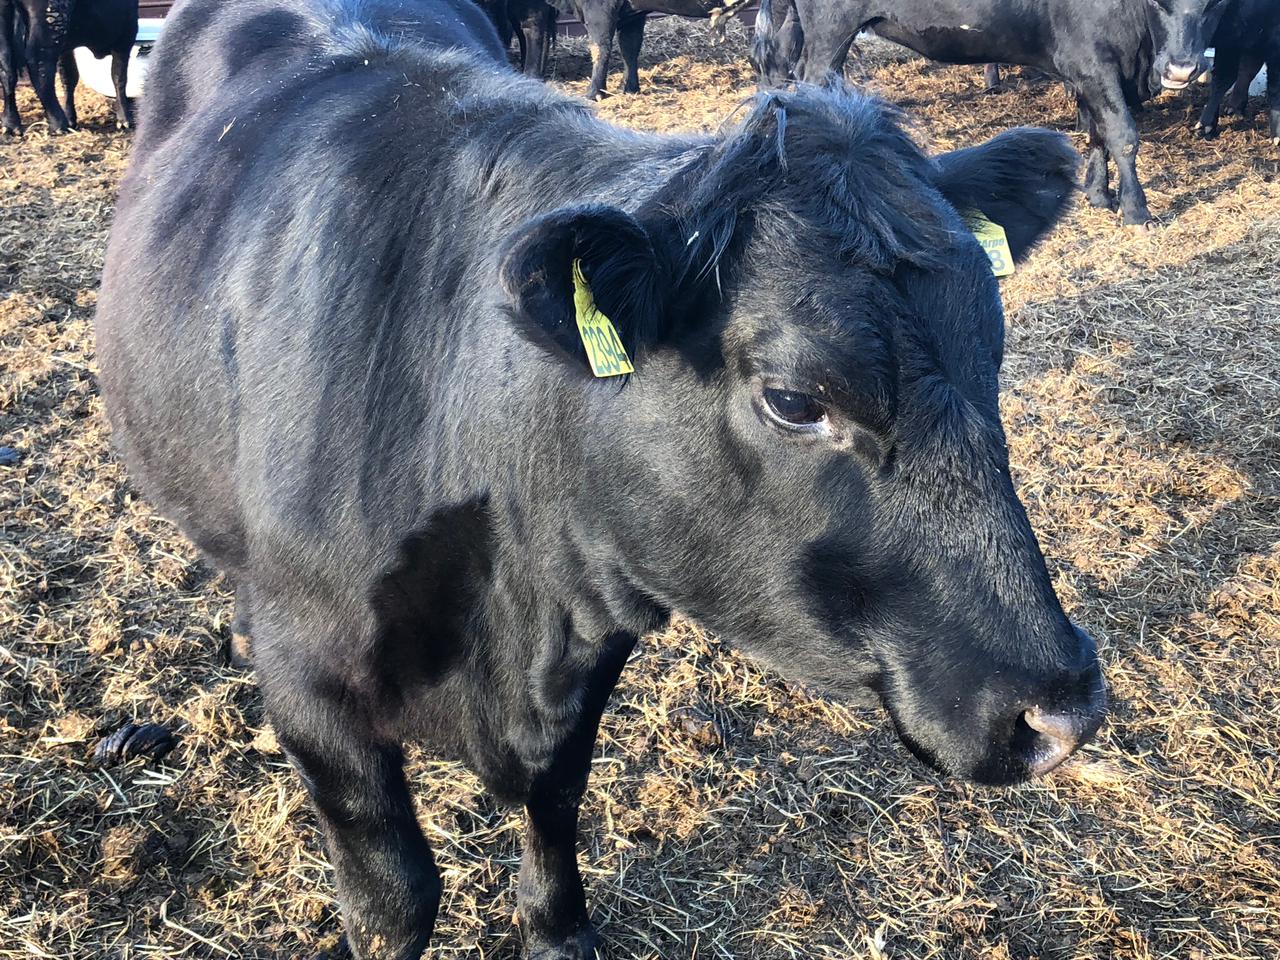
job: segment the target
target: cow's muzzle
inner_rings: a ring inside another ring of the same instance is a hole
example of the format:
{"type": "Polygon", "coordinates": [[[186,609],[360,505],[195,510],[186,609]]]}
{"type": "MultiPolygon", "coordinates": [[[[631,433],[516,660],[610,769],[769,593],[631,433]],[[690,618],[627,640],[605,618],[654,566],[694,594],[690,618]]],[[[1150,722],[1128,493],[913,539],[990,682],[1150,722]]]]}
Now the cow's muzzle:
{"type": "Polygon", "coordinates": [[[1165,67],[1161,75],[1161,83],[1164,88],[1174,90],[1181,90],[1190,85],[1204,70],[1200,62],[1180,63],[1170,61],[1165,67]]]}
{"type": "MultiPolygon", "coordinates": [[[[1010,746],[1010,759],[1024,767],[1027,775],[1033,777],[1043,775],[1059,765],[1094,736],[1106,715],[1108,702],[1104,682],[1095,656],[1090,657],[1089,664],[1059,687],[1061,693],[1050,702],[1033,702],[1024,707],[1014,721],[1010,746]]],[[[1073,626],[1082,647],[1093,653],[1093,640],[1083,631],[1073,626]]]]}

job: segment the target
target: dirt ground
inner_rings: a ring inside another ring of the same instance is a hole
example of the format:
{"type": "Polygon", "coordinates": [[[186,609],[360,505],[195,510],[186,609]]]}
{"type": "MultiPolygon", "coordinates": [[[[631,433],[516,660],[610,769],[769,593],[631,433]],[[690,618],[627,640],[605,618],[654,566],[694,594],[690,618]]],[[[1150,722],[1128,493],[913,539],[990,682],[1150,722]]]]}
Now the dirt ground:
{"type": "MultiPolygon", "coordinates": [[[[1143,114],[1141,168],[1162,230],[1137,235],[1080,202],[1063,228],[1004,287],[1010,334],[1003,405],[1018,483],[1069,613],[1098,638],[1115,704],[1112,720],[1084,754],[1043,782],[1003,791],[945,781],[907,756],[877,711],[829,704],[785,683],[684,622],[646,641],[625,675],[603,729],[583,820],[582,863],[607,958],[995,958],[1199,959],[1280,957],[1280,156],[1267,144],[1261,119],[1204,144],[1187,132],[1204,89],[1156,101],[1143,114]]],[[[251,675],[226,664],[231,598],[182,537],[135,493],[113,455],[95,381],[91,322],[112,202],[131,139],[110,129],[106,102],[84,94],[84,130],[53,141],[35,121],[25,140],[0,142],[0,442],[21,452],[17,466],[0,466],[0,958],[304,957],[336,941],[339,929],[324,853],[300,787],[267,729],[251,675]],[[164,763],[100,769],[89,758],[98,738],[129,718],[171,724],[182,742],[164,763]]],[[[512,920],[520,817],[491,803],[462,768],[415,752],[411,772],[447,887],[433,957],[515,958],[518,947],[512,920]]],[[[1006,91],[983,94],[979,68],[946,68],[869,46],[862,57],[872,87],[911,111],[919,138],[936,150],[975,142],[1017,123],[1070,129],[1075,113],[1059,86],[1012,71],[1006,91]]],[[[650,29],[640,95],[605,99],[600,112],[619,123],[655,129],[714,128],[753,90],[740,27],[716,46],[702,24],[666,22],[650,29]]],[[[556,79],[573,92],[585,90],[585,45],[563,41],[555,53],[556,79]]]]}

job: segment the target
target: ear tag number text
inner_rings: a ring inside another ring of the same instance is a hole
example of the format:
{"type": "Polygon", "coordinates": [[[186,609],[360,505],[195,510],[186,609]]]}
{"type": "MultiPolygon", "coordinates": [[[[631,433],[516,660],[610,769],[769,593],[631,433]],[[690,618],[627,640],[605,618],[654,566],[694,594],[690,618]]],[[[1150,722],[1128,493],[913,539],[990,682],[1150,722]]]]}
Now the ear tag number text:
{"type": "Polygon", "coordinates": [[[997,277],[1004,277],[1015,273],[1015,266],[1004,228],[999,224],[990,220],[977,210],[971,210],[963,214],[967,224],[989,258],[993,273],[997,277]]]}
{"type": "Polygon", "coordinates": [[[611,320],[597,308],[593,295],[582,272],[580,260],[575,259],[572,266],[576,323],[594,375],[599,378],[603,378],[635,373],[625,349],[611,320]]]}

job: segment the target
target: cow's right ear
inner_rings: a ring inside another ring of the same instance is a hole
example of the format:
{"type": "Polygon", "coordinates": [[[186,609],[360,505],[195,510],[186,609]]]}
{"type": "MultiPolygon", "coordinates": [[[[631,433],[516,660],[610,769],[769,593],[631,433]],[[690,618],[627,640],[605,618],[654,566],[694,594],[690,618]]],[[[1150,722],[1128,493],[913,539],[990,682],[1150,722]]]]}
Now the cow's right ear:
{"type": "Polygon", "coordinates": [[[516,327],[525,338],[590,373],[591,368],[576,319],[574,268],[578,263],[583,284],[588,289],[598,311],[610,320],[631,360],[664,334],[660,268],[651,237],[637,220],[618,208],[602,205],[585,205],[560,209],[526,222],[508,239],[500,255],[500,277],[516,327]]]}

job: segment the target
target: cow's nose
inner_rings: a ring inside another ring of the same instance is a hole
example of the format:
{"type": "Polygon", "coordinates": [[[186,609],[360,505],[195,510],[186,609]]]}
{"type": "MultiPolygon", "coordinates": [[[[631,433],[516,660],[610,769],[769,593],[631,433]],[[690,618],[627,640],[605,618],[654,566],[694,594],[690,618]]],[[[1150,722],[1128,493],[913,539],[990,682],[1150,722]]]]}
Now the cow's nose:
{"type": "Polygon", "coordinates": [[[1096,730],[1101,717],[1094,718],[1078,713],[1052,712],[1036,706],[1025,710],[1021,718],[1031,733],[1024,747],[1029,772],[1034,777],[1048,772],[1066,760],[1096,730]]]}
{"type": "Polygon", "coordinates": [[[1094,735],[1104,718],[1107,708],[1107,697],[1094,642],[1085,631],[1071,624],[1076,641],[1072,665],[1067,676],[1059,678],[1045,698],[1037,697],[1026,703],[1015,722],[1012,745],[1015,756],[1025,764],[1028,775],[1039,776],[1059,765],[1094,735]]]}
{"type": "Polygon", "coordinates": [[[1163,73],[1164,80],[1174,84],[1189,84],[1198,72],[1198,65],[1194,63],[1185,64],[1170,62],[1166,67],[1163,73]]]}

